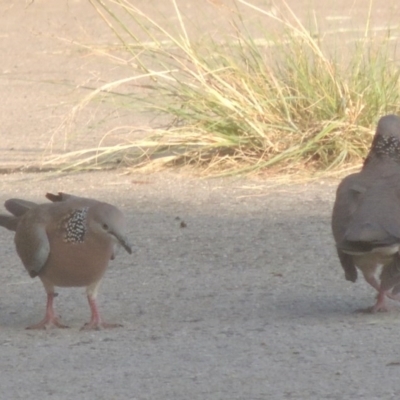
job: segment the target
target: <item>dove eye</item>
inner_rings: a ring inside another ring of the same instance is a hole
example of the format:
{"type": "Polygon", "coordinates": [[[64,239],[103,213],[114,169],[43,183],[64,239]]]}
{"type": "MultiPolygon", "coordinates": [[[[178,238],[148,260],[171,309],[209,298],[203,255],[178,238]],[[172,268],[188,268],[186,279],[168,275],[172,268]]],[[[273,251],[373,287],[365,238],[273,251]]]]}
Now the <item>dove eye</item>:
{"type": "Polygon", "coordinates": [[[109,226],[108,225],[104,223],[102,226],[104,230],[108,230],[109,228],[109,226]]]}

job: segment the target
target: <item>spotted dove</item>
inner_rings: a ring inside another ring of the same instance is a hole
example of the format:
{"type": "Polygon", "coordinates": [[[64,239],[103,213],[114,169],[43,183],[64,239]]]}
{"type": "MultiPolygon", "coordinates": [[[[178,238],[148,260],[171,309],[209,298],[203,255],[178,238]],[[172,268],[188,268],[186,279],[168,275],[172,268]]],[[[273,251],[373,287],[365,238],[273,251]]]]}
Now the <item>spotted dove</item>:
{"type": "Polygon", "coordinates": [[[375,136],[369,153],[360,172],[350,175],[343,179],[338,188],[332,216],[332,229],[340,262],[345,272],[345,278],[350,281],[355,282],[357,278],[357,268],[362,272],[367,282],[378,291],[377,303],[371,308],[371,312],[384,311],[388,310],[384,301],[386,296],[398,299],[396,295],[400,292],[400,257],[399,253],[400,245],[400,118],[394,115],[386,115],[379,120],[375,136]],[[376,276],[379,267],[383,267],[379,281],[376,276]]]}
{"type": "Polygon", "coordinates": [[[44,329],[51,326],[65,328],[56,315],[53,308],[53,302],[55,295],[54,287],[86,287],[88,300],[91,311],[91,321],[84,325],[83,329],[98,329],[102,327],[113,327],[121,325],[102,322],[97,306],[96,298],[99,285],[110,260],[114,258],[116,248],[119,244],[130,254],[131,247],[125,236],[125,218],[122,212],[114,206],[107,203],[91,199],[60,193],[56,195],[49,193],[45,196],[54,203],[38,204],[19,199],[11,199],[6,201],[5,206],[13,215],[0,215],[0,225],[15,232],[15,243],[17,252],[30,276],[40,278],[47,293],[47,304],[45,317],[42,321],[27,328],[34,329],[44,329]]]}

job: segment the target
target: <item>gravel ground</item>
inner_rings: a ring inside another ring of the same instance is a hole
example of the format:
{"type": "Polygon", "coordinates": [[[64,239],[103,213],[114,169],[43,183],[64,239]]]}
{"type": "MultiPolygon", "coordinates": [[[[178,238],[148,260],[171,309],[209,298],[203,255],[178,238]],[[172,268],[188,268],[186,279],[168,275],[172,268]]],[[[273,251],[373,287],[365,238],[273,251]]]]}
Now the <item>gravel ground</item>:
{"type": "Polygon", "coordinates": [[[4,175],[1,185],[2,198],[20,196],[39,201],[45,191],[69,191],[106,200],[119,205],[127,213],[130,239],[134,244],[133,256],[120,252],[105,276],[99,298],[104,317],[110,321],[123,323],[123,328],[91,332],[79,331],[90,315],[83,289],[61,289],[55,305],[63,320],[71,326],[69,330],[25,331],[24,327],[38,321],[44,314],[45,294],[40,281],[29,278],[14,251],[11,232],[0,230],[3,266],[0,275],[3,286],[0,313],[1,378],[2,398],[13,399],[252,399],[398,399],[400,357],[397,351],[397,330],[400,326],[400,307],[393,302],[391,313],[371,315],[355,312],[374,303],[374,293],[361,278],[356,284],[346,282],[334,249],[330,228],[330,216],[335,188],[332,182],[271,187],[271,182],[244,179],[202,180],[170,173],[126,176],[113,173],[88,173],[73,175],[48,177],[25,174],[4,175]]]}

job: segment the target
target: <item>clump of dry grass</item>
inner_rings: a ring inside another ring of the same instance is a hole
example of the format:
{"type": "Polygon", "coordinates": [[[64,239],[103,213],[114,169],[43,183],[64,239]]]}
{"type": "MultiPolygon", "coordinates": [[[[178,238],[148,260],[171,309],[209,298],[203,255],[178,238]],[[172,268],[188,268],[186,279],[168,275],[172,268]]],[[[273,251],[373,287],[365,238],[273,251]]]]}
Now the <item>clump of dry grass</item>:
{"type": "MultiPolygon", "coordinates": [[[[313,170],[331,170],[347,164],[360,162],[370,145],[372,129],[380,115],[399,112],[400,103],[399,70],[393,60],[394,49],[390,47],[390,30],[385,37],[371,39],[368,19],[363,37],[353,45],[346,60],[327,50],[321,35],[312,35],[287,5],[283,17],[261,9],[243,0],[237,2],[252,8],[263,18],[275,21],[282,28],[277,36],[268,31],[264,40],[255,40],[247,31],[239,13],[232,13],[232,22],[236,35],[228,40],[218,41],[203,36],[201,43],[193,41],[188,34],[176,2],[172,1],[180,26],[180,34],[173,33],[141,11],[130,0],[91,0],[92,4],[121,41],[127,57],[134,60],[132,80],[147,79],[148,97],[145,101],[148,110],[169,115],[174,122],[166,129],[158,130],[144,140],[135,141],[126,146],[97,150],[90,160],[100,162],[104,165],[115,157],[126,160],[133,166],[184,164],[199,166],[208,173],[233,173],[258,170],[270,167],[280,171],[313,170]],[[137,31],[148,39],[138,39],[137,31]]],[[[94,98],[92,93],[83,103],[94,98]]]]}

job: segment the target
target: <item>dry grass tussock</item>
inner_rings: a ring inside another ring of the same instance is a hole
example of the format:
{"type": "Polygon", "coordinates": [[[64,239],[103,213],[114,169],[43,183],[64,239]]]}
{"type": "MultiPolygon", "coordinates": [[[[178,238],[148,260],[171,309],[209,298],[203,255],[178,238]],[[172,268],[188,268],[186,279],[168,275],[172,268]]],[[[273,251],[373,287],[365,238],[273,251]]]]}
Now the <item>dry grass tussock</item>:
{"type": "Polygon", "coordinates": [[[286,4],[281,14],[259,8],[243,0],[236,0],[238,5],[251,7],[265,27],[271,20],[279,29],[264,33],[265,37],[255,39],[249,32],[238,8],[231,10],[229,17],[234,35],[221,40],[204,35],[197,41],[191,38],[175,0],[170,1],[179,22],[179,32],[173,32],[135,7],[133,0],[90,0],[100,16],[115,33],[120,42],[126,62],[132,65],[132,77],[109,83],[93,92],[76,106],[71,117],[99,95],[116,96],[115,92],[131,81],[146,86],[145,94],[130,94],[129,104],[139,104],[144,110],[168,116],[170,123],[164,128],[149,132],[145,138],[114,147],[99,147],[69,154],[58,160],[69,168],[82,168],[95,165],[102,169],[112,165],[127,165],[133,168],[158,168],[173,165],[189,165],[206,174],[233,174],[271,169],[279,173],[295,173],[301,171],[324,171],[330,174],[361,162],[367,151],[377,119],[384,114],[398,112],[400,105],[399,67],[394,60],[393,29],[379,35],[374,34],[369,19],[365,22],[365,29],[358,39],[348,43],[348,55],[343,57],[331,47],[332,37],[308,30],[286,4]]]}

